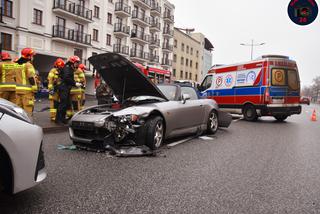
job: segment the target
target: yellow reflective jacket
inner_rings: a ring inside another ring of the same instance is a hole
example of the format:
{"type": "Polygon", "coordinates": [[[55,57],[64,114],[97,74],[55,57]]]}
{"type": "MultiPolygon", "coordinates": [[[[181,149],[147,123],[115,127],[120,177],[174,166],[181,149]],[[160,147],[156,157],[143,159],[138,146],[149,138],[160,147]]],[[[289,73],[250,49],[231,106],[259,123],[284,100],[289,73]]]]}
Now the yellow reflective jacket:
{"type": "Polygon", "coordinates": [[[0,91],[15,91],[16,89],[16,69],[17,69],[14,62],[10,61],[2,61],[4,62],[0,62],[0,91]]]}
{"type": "Polygon", "coordinates": [[[20,65],[16,63],[17,70],[16,71],[16,84],[17,82],[16,89],[16,93],[19,94],[25,94],[30,92],[34,92],[37,90],[37,86],[36,84],[32,85],[31,84],[29,80],[31,78],[33,78],[34,82],[35,83],[36,83],[35,74],[35,70],[33,66],[30,62],[28,62],[20,65]]]}

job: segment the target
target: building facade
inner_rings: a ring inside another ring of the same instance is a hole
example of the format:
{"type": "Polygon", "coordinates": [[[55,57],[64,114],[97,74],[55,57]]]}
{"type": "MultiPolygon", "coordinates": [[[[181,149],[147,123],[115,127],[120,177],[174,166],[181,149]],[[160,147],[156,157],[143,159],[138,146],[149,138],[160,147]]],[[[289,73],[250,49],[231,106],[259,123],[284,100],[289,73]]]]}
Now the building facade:
{"type": "Polygon", "coordinates": [[[213,47],[211,43],[205,37],[202,33],[188,33],[188,34],[177,28],[174,28],[174,38],[173,61],[173,76],[174,80],[188,80],[188,81],[200,83],[206,73],[212,65],[212,51],[213,47]]]}
{"type": "MultiPolygon", "coordinates": [[[[1,0],[2,22],[0,23],[2,47],[4,51],[8,51],[13,57],[18,56],[21,50],[26,47],[34,48],[37,54],[34,60],[35,67],[39,72],[43,80],[45,80],[48,72],[52,66],[57,57],[65,59],[72,55],[78,55],[90,70],[93,71],[87,60],[90,56],[108,51],[120,53],[131,60],[143,64],[170,70],[172,70],[172,53],[174,13],[174,6],[166,0],[45,0],[1,0]]],[[[88,92],[92,94],[93,88],[92,79],[88,78],[88,92]]]]}

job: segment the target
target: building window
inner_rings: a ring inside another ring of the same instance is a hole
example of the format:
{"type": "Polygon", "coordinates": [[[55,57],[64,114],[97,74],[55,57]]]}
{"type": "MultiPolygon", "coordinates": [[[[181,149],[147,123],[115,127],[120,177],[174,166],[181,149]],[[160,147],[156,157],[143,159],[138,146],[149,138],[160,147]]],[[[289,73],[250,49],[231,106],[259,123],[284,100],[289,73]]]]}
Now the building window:
{"type": "Polygon", "coordinates": [[[192,56],[193,54],[193,48],[191,46],[190,53],[192,56]]]}
{"type": "Polygon", "coordinates": [[[174,47],[177,48],[177,40],[174,40],[174,47]]]}
{"type": "Polygon", "coordinates": [[[183,71],[181,69],[180,74],[180,78],[183,78],[183,71]]]}
{"type": "Polygon", "coordinates": [[[182,51],[184,51],[184,43],[182,43],[181,48],[182,51]]]}
{"type": "Polygon", "coordinates": [[[198,78],[196,73],[195,77],[195,81],[198,81],[198,78]]]}
{"type": "Polygon", "coordinates": [[[181,65],[184,65],[184,57],[181,57],[181,65]]]}
{"type": "Polygon", "coordinates": [[[111,35],[109,34],[107,34],[106,39],[106,44],[110,46],[111,44],[111,35]]]}
{"type": "Polygon", "coordinates": [[[177,55],[175,53],[173,57],[173,62],[176,62],[177,55]]]}
{"type": "Polygon", "coordinates": [[[196,57],[199,57],[199,51],[197,49],[196,53],[196,57]]]}
{"type": "Polygon", "coordinates": [[[1,33],[1,38],[2,48],[5,50],[12,50],[12,35],[10,34],[5,33],[1,33]]]}
{"type": "Polygon", "coordinates": [[[92,56],[94,56],[98,54],[96,52],[92,52],[92,56]]]}
{"type": "Polygon", "coordinates": [[[198,62],[196,62],[196,69],[198,69],[198,62]]]}
{"type": "Polygon", "coordinates": [[[176,69],[173,69],[173,75],[175,78],[176,74],[176,69]]]}
{"type": "Polygon", "coordinates": [[[192,60],[190,60],[190,66],[192,69],[192,60]]]}
{"type": "Polygon", "coordinates": [[[189,73],[189,78],[191,81],[192,77],[192,73],[189,73]]]}
{"type": "Polygon", "coordinates": [[[12,17],[13,17],[12,13],[13,5],[12,1],[8,0],[1,0],[2,14],[3,16],[12,17]]]}
{"type": "Polygon", "coordinates": [[[94,6],[94,12],[93,17],[98,18],[99,18],[99,16],[100,8],[98,6],[94,6]]]}
{"type": "Polygon", "coordinates": [[[185,79],[189,78],[188,77],[188,72],[185,72],[185,79]]]}
{"type": "Polygon", "coordinates": [[[110,13],[108,13],[107,18],[107,22],[108,24],[112,24],[112,14],[110,13]]]}
{"type": "Polygon", "coordinates": [[[186,53],[189,53],[189,46],[187,45],[186,49],[186,53]]]}
{"type": "Polygon", "coordinates": [[[97,29],[93,29],[93,41],[98,41],[98,30],[97,29]]]}
{"type": "Polygon", "coordinates": [[[187,58],[186,60],[186,66],[190,65],[189,64],[189,60],[187,58]]]}
{"type": "Polygon", "coordinates": [[[44,13],[40,10],[36,9],[34,9],[33,16],[33,23],[38,25],[42,25],[42,13],[44,13]]]}
{"type": "Polygon", "coordinates": [[[113,3],[113,0],[108,0],[109,3],[113,3]]]}

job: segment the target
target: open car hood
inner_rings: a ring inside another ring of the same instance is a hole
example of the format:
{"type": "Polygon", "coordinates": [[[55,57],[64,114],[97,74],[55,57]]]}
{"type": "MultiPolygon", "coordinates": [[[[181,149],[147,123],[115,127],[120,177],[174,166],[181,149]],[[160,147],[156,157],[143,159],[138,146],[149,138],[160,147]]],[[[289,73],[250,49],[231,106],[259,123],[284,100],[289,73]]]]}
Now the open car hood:
{"type": "Polygon", "coordinates": [[[134,64],[124,57],[120,55],[115,53],[108,52],[101,54],[95,55],[89,58],[89,61],[99,73],[104,80],[107,84],[113,91],[114,95],[121,101],[134,96],[142,96],[142,95],[159,97],[168,100],[152,81],[143,74],[134,64]]]}

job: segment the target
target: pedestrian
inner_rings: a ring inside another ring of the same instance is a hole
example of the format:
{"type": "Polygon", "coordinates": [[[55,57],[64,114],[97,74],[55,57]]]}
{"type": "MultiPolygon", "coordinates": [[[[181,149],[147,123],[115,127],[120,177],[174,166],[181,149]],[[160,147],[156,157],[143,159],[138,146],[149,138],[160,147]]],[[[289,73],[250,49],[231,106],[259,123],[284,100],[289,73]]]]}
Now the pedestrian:
{"type": "Polygon", "coordinates": [[[59,105],[57,111],[56,120],[54,121],[58,124],[67,124],[66,116],[66,112],[69,105],[70,107],[70,91],[73,86],[80,87],[83,85],[80,83],[75,81],[74,78],[74,73],[76,69],[77,69],[80,62],[80,58],[77,56],[71,56],[63,68],[60,72],[60,75],[61,83],[58,87],[58,92],[60,99],[59,105]]]}
{"type": "Polygon", "coordinates": [[[2,98],[14,103],[16,103],[16,72],[15,63],[11,61],[11,57],[9,53],[5,52],[1,52],[1,58],[2,62],[0,62],[0,98],[2,98]]]}
{"type": "Polygon", "coordinates": [[[59,58],[55,61],[54,66],[50,71],[47,78],[48,82],[49,97],[50,115],[50,119],[51,121],[55,121],[57,110],[59,103],[59,97],[58,93],[57,88],[60,83],[60,79],[59,74],[60,74],[60,70],[64,67],[65,63],[61,58],[59,58]]]}
{"type": "Polygon", "coordinates": [[[83,86],[80,88],[82,89],[81,94],[81,100],[80,107],[82,110],[85,104],[85,95],[86,83],[85,72],[87,69],[85,65],[84,64],[80,64],[79,67],[79,68],[82,72],[83,73],[79,75],[80,81],[81,83],[82,81],[83,86]]]}
{"type": "Polygon", "coordinates": [[[98,105],[107,104],[111,104],[113,100],[113,95],[112,91],[108,85],[103,81],[102,80],[100,84],[96,89],[96,97],[98,101],[98,105]]]}
{"type": "Polygon", "coordinates": [[[27,112],[30,117],[32,117],[34,106],[34,95],[37,90],[37,87],[35,77],[35,71],[34,67],[31,62],[32,61],[35,54],[35,51],[31,48],[25,48],[21,50],[21,56],[17,61],[16,68],[17,66],[16,75],[16,84],[17,82],[16,89],[16,104],[22,108],[27,112]]]}

